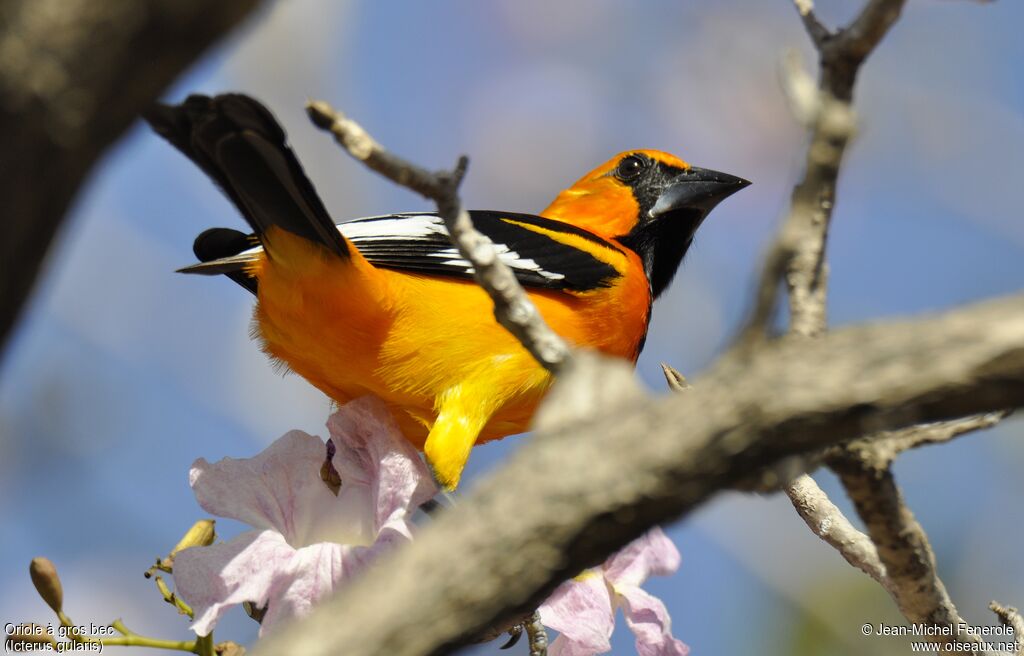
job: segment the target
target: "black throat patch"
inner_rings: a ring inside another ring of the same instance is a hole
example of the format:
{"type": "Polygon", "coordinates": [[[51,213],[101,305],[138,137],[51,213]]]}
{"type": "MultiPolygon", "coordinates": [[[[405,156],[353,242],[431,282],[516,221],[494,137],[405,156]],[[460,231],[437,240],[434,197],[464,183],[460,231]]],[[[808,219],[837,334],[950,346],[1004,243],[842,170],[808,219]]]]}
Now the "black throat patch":
{"type": "Polygon", "coordinates": [[[623,176],[621,166],[612,173],[631,189],[639,207],[637,221],[630,233],[615,238],[618,242],[637,253],[643,262],[653,297],[656,298],[668,288],[692,242],[694,234],[707,212],[700,209],[679,209],[652,219],[650,212],[672,180],[685,173],[683,169],[656,161],[641,152],[630,156],[641,161],[640,171],[630,177],[629,172],[635,171],[635,165],[623,176]]]}

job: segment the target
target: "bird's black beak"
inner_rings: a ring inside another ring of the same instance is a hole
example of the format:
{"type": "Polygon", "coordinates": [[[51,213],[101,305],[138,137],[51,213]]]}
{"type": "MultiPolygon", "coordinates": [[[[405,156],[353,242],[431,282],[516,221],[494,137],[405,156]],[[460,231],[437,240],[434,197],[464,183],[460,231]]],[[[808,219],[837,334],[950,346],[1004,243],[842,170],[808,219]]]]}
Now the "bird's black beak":
{"type": "Polygon", "coordinates": [[[745,187],[750,186],[750,182],[742,178],[721,172],[696,167],[692,167],[670,181],[663,190],[649,213],[651,219],[680,210],[701,210],[704,216],[722,200],[745,187]]]}

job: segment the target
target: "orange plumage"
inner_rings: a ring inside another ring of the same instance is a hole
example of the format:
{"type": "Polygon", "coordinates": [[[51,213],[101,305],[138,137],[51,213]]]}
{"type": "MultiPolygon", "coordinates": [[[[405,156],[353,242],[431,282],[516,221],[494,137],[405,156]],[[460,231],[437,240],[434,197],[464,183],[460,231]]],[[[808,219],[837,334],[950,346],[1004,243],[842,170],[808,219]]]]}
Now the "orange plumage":
{"type": "MultiPolygon", "coordinates": [[[[256,322],[264,349],[340,404],[370,393],[387,402],[406,437],[424,452],[440,483],[454,489],[473,445],[524,431],[552,379],[511,334],[495,322],[490,297],[470,279],[468,266],[449,250],[437,218],[427,214],[399,215],[361,220],[334,227],[268,111],[245,96],[193,97],[180,107],[161,107],[146,116],[155,128],[218,181],[251,224],[263,248],[253,248],[236,232],[217,228],[197,238],[196,251],[203,263],[185,270],[197,273],[225,273],[257,293],[256,322]]],[[[715,203],[748,183],[736,177],[696,168],[664,152],[639,149],[616,156],[564,191],[538,217],[498,212],[471,213],[475,222],[497,242],[546,322],[570,343],[635,362],[643,345],[653,299],[669,284],[699,223],[715,203]]]]}

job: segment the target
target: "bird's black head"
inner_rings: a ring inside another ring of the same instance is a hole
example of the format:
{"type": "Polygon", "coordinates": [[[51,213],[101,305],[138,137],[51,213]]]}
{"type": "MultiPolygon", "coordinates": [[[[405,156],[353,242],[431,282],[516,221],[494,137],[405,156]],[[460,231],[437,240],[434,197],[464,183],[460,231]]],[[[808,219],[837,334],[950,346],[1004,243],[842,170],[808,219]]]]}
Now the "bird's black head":
{"type": "Polygon", "coordinates": [[[732,175],[691,166],[666,153],[655,151],[636,151],[621,155],[617,165],[607,173],[631,191],[638,207],[637,219],[629,231],[616,237],[619,242],[633,250],[642,258],[654,298],[658,296],[669,286],[693,240],[694,234],[710,211],[722,200],[750,184],[747,180],[732,175]]]}

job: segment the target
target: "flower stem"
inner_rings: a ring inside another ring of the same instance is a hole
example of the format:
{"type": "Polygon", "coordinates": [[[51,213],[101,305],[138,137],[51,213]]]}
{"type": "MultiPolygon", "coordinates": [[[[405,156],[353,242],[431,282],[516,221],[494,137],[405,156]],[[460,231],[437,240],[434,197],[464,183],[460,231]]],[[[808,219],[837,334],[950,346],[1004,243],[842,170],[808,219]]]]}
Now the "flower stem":
{"type": "Polygon", "coordinates": [[[179,598],[174,592],[170,590],[166,583],[161,576],[157,575],[154,579],[155,584],[166,602],[175,606],[179,613],[188,616],[190,619],[194,618],[194,613],[191,607],[179,598]]]}
{"type": "Polygon", "coordinates": [[[195,648],[193,651],[200,656],[215,656],[215,653],[212,630],[211,633],[206,636],[198,636],[195,642],[195,648]]]}
{"type": "MultiPolygon", "coordinates": [[[[116,619],[110,625],[116,632],[123,634],[119,637],[99,638],[83,635],[76,631],[69,631],[67,637],[71,641],[84,644],[97,644],[103,647],[110,646],[139,646],[152,648],[174,650],[195,653],[201,656],[215,656],[213,645],[213,636],[200,637],[193,641],[178,641],[153,638],[138,634],[128,629],[121,619],[116,619]]],[[[58,617],[62,626],[74,629],[74,624],[66,614],[59,612],[58,617]]]]}

